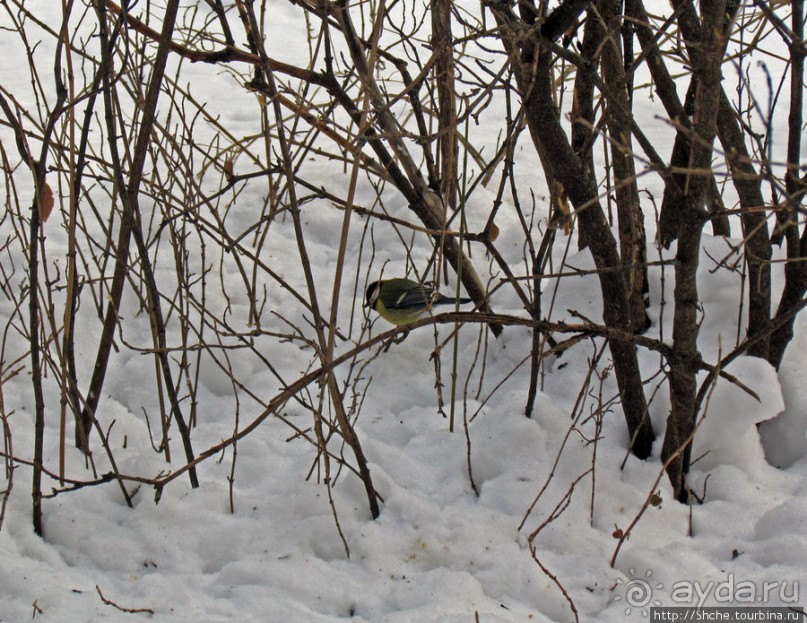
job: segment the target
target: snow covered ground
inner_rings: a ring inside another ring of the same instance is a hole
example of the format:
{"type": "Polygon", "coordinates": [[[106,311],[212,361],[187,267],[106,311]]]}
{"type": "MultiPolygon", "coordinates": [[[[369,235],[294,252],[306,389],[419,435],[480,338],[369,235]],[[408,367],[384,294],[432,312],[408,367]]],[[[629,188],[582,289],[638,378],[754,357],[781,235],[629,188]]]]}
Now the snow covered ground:
{"type": "MultiPolygon", "coordinates": [[[[601,340],[584,340],[547,365],[532,419],[524,418],[529,367],[510,373],[528,354],[532,339],[525,328],[510,328],[488,344],[482,392],[476,392],[480,368],[471,369],[478,338],[473,327],[462,330],[459,341],[460,389],[470,373],[469,391],[457,397],[455,433],[438,411],[432,361],[434,332],[424,327],[380,354],[363,371],[362,405],[356,427],[383,503],[380,518],[371,519],[361,481],[343,469],[332,488],[337,527],[326,487],[317,478],[315,450],[280,419],[269,418],[233,448],[199,465],[200,488],[193,490],[183,477],[165,487],[157,504],[153,488],[139,488],[129,509],[115,483],[81,489],[44,500],[44,539],[31,531],[30,468],[18,463],[0,535],[0,621],[114,621],[409,622],[573,621],[572,603],[581,621],[647,621],[651,606],[732,605],[803,606],[807,604],[807,394],[804,383],[807,321],[803,315],[779,374],[759,359],[739,358],[728,370],[759,395],[759,402],[725,380],[718,381],[696,439],[692,483],[705,502],[688,508],[675,502],[658,456],[662,439],[644,463],[627,454],[624,421],[618,408],[595,409],[616,395],[606,350],[587,386],[589,363],[604,349],[601,340]],[[651,502],[610,565],[619,540],[652,496],[651,502]]],[[[153,385],[153,360],[126,348],[115,354],[100,408],[121,473],[151,476],[182,465],[177,439],[171,467],[151,450],[143,412],[156,413],[156,398],[144,392],[153,385]]],[[[736,272],[712,269],[739,241],[706,237],[700,275],[704,318],[700,340],[704,357],[711,362],[735,344],[740,280],[736,272]]],[[[199,452],[233,435],[233,387],[219,368],[203,358],[193,441],[199,452]]],[[[232,77],[207,66],[191,67],[186,77],[201,96],[247,134],[255,131],[254,96],[241,94],[232,77]]],[[[305,207],[309,249],[322,292],[329,292],[342,215],[321,201],[305,207]]],[[[27,371],[2,386],[16,455],[30,460],[33,443],[33,401],[27,371]]],[[[557,293],[553,319],[568,318],[568,308],[597,320],[600,293],[594,276],[565,279],[557,293]]],[[[299,286],[302,282],[289,218],[274,229],[263,253],[274,269],[299,286]]],[[[652,336],[670,338],[672,306],[672,269],[652,268],[652,336]]],[[[258,336],[263,352],[289,380],[301,375],[313,358],[311,351],[258,336]]],[[[235,350],[230,361],[247,388],[270,399],[280,384],[255,357],[239,360],[235,350]]],[[[386,260],[385,276],[404,270],[405,257],[393,231],[380,226],[375,230],[376,275],[386,260]]],[[[523,272],[520,227],[513,211],[502,209],[496,221],[503,233],[497,244],[514,267],[523,272]]],[[[53,466],[58,456],[58,391],[50,384],[45,459],[53,466]]],[[[228,216],[234,232],[249,227],[262,191],[256,188],[238,199],[245,211],[228,216]]],[[[77,327],[86,345],[80,361],[91,366],[98,331],[97,320],[87,316],[77,327]]],[[[656,429],[662,432],[669,405],[664,385],[652,395],[651,414],[656,429]]],[[[323,185],[344,189],[348,182],[340,167],[318,162],[323,185]]],[[[311,414],[289,402],[282,415],[303,430],[311,426],[311,414]]],[[[231,305],[234,322],[245,318],[246,302],[230,291],[231,299],[209,300],[211,307],[231,305]]],[[[49,226],[47,244],[51,259],[64,253],[64,232],[49,226]]],[[[73,478],[91,478],[80,455],[71,451],[66,472],[73,478]]],[[[480,187],[469,209],[485,216],[495,195],[480,187]]],[[[127,342],[149,346],[148,322],[127,329],[127,342]]],[[[240,427],[259,415],[261,406],[242,395],[240,427]]],[[[6,55],[2,81],[23,88],[26,74],[16,72],[6,55]]],[[[519,300],[506,294],[492,302],[497,311],[519,313],[519,300]]],[[[518,173],[526,188],[535,165],[526,151],[518,173]]],[[[589,254],[571,252],[567,266],[591,268],[589,254]]],[[[658,370],[658,354],[641,352],[643,370],[658,370]]],[[[352,280],[345,281],[343,301],[353,297],[352,280]]],[[[565,238],[556,245],[557,261],[563,256],[565,238]]],[[[360,223],[350,233],[357,242],[362,233],[360,223]]],[[[3,300],[0,313],[11,314],[10,302],[3,300]]],[[[105,458],[97,453],[99,472],[105,472],[105,458]]],[[[479,252],[474,260],[481,271],[486,263],[479,252]]],[[[58,23],[58,3],[47,3],[58,23]]],[[[448,379],[449,358],[444,355],[444,380],[448,379]]],[[[664,126],[648,112],[644,121],[664,126]]],[[[400,199],[400,217],[410,215],[400,199]]],[[[357,266],[356,250],[346,265],[357,266]]],[[[349,305],[339,319],[347,325],[349,305]]],[[[660,381],[647,384],[648,396],[660,381]]]]}

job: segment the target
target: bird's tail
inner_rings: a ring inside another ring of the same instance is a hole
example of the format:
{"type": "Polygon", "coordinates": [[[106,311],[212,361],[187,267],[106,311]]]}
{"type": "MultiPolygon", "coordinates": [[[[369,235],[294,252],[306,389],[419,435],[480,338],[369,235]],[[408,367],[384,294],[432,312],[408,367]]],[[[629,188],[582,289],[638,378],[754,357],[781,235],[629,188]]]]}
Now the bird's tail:
{"type": "Polygon", "coordinates": [[[453,305],[457,303],[457,302],[461,305],[465,305],[473,302],[473,299],[469,298],[459,298],[457,299],[448,297],[441,295],[432,305],[453,305]]]}

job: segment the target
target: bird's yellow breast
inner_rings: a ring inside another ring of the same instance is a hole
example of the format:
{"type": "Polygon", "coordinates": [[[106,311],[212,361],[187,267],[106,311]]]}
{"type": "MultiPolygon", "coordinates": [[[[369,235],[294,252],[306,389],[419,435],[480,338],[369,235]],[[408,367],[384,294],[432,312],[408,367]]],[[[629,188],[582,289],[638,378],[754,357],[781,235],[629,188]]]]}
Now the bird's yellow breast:
{"type": "Polygon", "coordinates": [[[376,312],[389,322],[396,325],[402,325],[410,323],[418,319],[424,313],[429,309],[425,307],[421,308],[399,309],[395,309],[391,310],[384,305],[382,299],[378,299],[373,306],[376,312]]]}

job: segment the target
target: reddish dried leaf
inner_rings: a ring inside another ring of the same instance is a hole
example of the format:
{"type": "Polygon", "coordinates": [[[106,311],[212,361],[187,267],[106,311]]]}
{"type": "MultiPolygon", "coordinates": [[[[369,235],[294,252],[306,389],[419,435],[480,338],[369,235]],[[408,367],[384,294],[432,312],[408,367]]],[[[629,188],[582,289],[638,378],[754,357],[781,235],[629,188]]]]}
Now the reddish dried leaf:
{"type": "Polygon", "coordinates": [[[45,183],[43,186],[39,206],[39,216],[40,222],[46,222],[48,219],[54,207],[54,197],[53,192],[49,184],[45,183]]]}
{"type": "Polygon", "coordinates": [[[234,169],[234,163],[232,158],[228,158],[225,162],[223,167],[225,176],[225,178],[228,182],[232,181],[234,169]]]}

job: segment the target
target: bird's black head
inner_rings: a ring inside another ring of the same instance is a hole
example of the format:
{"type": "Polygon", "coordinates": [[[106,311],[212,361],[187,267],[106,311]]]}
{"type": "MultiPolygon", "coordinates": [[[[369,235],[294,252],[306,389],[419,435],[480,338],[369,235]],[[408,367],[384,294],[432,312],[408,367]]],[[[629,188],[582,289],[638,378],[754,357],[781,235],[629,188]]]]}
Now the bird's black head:
{"type": "Polygon", "coordinates": [[[381,281],[375,281],[368,285],[366,292],[364,307],[373,307],[378,299],[381,289],[381,281]]]}

